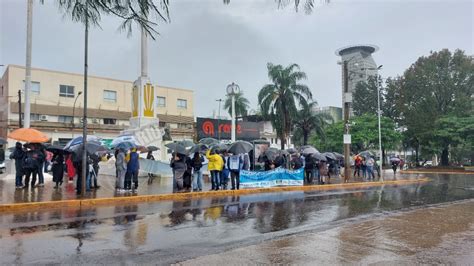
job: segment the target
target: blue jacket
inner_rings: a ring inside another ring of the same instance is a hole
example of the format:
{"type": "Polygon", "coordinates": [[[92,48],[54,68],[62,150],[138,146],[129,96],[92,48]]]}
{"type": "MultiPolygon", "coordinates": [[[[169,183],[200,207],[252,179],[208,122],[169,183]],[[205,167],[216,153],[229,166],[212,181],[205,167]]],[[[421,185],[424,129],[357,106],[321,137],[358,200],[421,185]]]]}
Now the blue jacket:
{"type": "Polygon", "coordinates": [[[129,172],[133,173],[138,171],[139,169],[139,157],[138,153],[134,152],[131,152],[130,155],[130,159],[128,163],[127,164],[127,172],[129,172]]]}

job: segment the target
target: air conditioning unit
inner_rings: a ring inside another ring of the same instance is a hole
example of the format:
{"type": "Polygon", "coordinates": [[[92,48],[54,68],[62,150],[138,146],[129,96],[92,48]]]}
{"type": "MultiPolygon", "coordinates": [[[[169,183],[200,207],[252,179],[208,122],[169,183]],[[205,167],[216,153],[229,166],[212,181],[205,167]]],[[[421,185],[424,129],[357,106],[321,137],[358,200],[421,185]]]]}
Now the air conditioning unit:
{"type": "Polygon", "coordinates": [[[40,121],[48,121],[48,119],[47,115],[40,115],[40,121]]]}

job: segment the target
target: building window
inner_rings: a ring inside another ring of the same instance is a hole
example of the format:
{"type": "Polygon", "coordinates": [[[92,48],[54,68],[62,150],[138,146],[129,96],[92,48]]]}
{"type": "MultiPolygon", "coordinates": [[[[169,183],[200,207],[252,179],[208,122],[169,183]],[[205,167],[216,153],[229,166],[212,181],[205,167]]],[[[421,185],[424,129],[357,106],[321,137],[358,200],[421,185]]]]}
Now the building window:
{"type": "Polygon", "coordinates": [[[167,123],[165,122],[159,122],[159,127],[163,128],[167,126],[167,123]]]}
{"type": "MultiPolygon", "coordinates": [[[[41,117],[42,115],[35,113],[30,113],[30,121],[40,121],[41,119],[41,117]]],[[[21,114],[21,119],[24,120],[24,113],[21,114]]]]}
{"type": "Polygon", "coordinates": [[[177,107],[180,108],[187,109],[187,100],[183,99],[178,99],[177,102],[177,107]]]}
{"type": "Polygon", "coordinates": [[[108,118],[104,118],[103,121],[104,124],[109,125],[116,125],[116,119],[108,118]]]}
{"type": "MultiPolygon", "coordinates": [[[[30,92],[33,94],[40,94],[40,82],[31,81],[30,92]]],[[[25,88],[25,82],[23,79],[23,92],[25,88]]]]}
{"type": "Polygon", "coordinates": [[[117,102],[117,92],[115,91],[108,90],[104,90],[104,100],[110,102],[117,102]]]}
{"type": "Polygon", "coordinates": [[[58,122],[61,123],[72,123],[73,119],[73,117],[71,116],[65,116],[61,115],[59,116],[58,117],[58,122]]]}
{"type": "Polygon", "coordinates": [[[74,93],[74,86],[64,85],[60,85],[60,91],[59,96],[62,97],[74,98],[75,94],[74,93]]]}
{"type": "Polygon", "coordinates": [[[158,96],[157,99],[157,106],[160,107],[166,107],[166,98],[164,97],[158,96]]]}

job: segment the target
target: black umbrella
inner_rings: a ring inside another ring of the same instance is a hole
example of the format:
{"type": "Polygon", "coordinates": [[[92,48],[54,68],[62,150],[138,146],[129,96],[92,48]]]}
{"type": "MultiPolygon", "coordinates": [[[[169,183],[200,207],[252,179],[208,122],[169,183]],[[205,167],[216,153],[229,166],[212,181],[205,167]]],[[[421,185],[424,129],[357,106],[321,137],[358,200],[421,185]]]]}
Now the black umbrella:
{"type": "Polygon", "coordinates": [[[212,138],[204,138],[200,140],[199,143],[208,145],[209,146],[215,145],[219,143],[220,142],[216,139],[212,138]]]}
{"type": "Polygon", "coordinates": [[[344,155],[341,154],[336,152],[332,152],[337,159],[342,160],[344,159],[344,155]]]}
{"type": "Polygon", "coordinates": [[[315,148],[311,145],[304,145],[300,147],[299,150],[301,153],[304,149],[309,148],[315,148]]]}
{"type": "Polygon", "coordinates": [[[246,141],[236,141],[229,147],[228,151],[233,154],[244,154],[249,152],[253,149],[253,145],[250,143],[246,141]]]}
{"type": "Polygon", "coordinates": [[[186,148],[193,147],[195,145],[193,141],[187,140],[183,140],[176,142],[178,143],[185,147],[186,148]]]}
{"type": "Polygon", "coordinates": [[[315,153],[308,155],[320,161],[327,161],[327,157],[318,152],[316,153],[315,153]]]}
{"type": "Polygon", "coordinates": [[[367,159],[368,158],[376,156],[374,155],[375,154],[370,151],[362,151],[364,152],[360,152],[358,155],[363,157],[367,159]]]}
{"type": "Polygon", "coordinates": [[[336,156],[332,153],[330,152],[324,152],[326,153],[322,153],[322,155],[331,160],[337,160],[336,156]]]}
{"type": "MultiPolygon", "coordinates": [[[[86,150],[88,154],[93,154],[99,152],[106,152],[107,150],[107,148],[103,146],[102,145],[99,141],[87,141],[86,146],[86,150]]],[[[77,155],[82,155],[83,148],[83,144],[79,144],[81,145],[75,145],[70,147],[64,150],[73,153],[77,155]]]]}
{"type": "Polygon", "coordinates": [[[304,148],[301,152],[305,155],[317,153],[319,153],[317,149],[311,146],[307,146],[309,147],[304,148]]]}
{"type": "Polygon", "coordinates": [[[147,149],[149,151],[157,151],[161,149],[155,146],[148,146],[147,149]]]}
{"type": "Polygon", "coordinates": [[[55,154],[67,154],[71,152],[63,149],[65,148],[62,146],[55,145],[51,145],[46,148],[46,150],[55,154]]]}
{"type": "Polygon", "coordinates": [[[165,146],[174,152],[178,153],[179,154],[187,154],[187,151],[185,147],[181,144],[177,143],[169,143],[165,145],[165,146]]]}
{"type": "Polygon", "coordinates": [[[217,144],[216,144],[211,147],[211,150],[215,152],[216,151],[226,151],[230,148],[225,144],[221,143],[217,144]]]}
{"type": "Polygon", "coordinates": [[[276,148],[271,147],[267,149],[264,154],[265,154],[265,155],[268,159],[273,160],[279,155],[279,152],[280,150],[276,148]]]}
{"type": "Polygon", "coordinates": [[[290,154],[294,154],[297,153],[297,150],[293,148],[289,148],[288,150],[287,148],[287,152],[290,154]]]}
{"type": "Polygon", "coordinates": [[[199,144],[196,144],[189,150],[189,154],[192,154],[197,152],[201,153],[205,152],[208,148],[207,145],[201,143],[197,143],[199,144]]]}
{"type": "Polygon", "coordinates": [[[8,143],[4,138],[0,138],[0,145],[7,144],[8,143]]]}

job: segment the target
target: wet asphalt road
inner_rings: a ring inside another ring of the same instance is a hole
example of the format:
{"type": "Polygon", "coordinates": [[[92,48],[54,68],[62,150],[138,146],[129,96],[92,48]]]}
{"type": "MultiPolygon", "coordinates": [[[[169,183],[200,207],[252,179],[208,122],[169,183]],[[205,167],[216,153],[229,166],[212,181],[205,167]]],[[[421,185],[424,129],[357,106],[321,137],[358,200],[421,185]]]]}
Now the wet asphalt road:
{"type": "MultiPolygon", "coordinates": [[[[220,264],[218,259],[199,260],[199,257],[248,248],[258,251],[261,245],[269,245],[274,249],[279,247],[267,243],[284,242],[288,237],[323,236],[337,230],[345,230],[373,220],[385,220],[408,211],[424,211],[434,204],[450,207],[453,203],[474,198],[474,175],[423,174],[433,182],[403,186],[389,186],[355,190],[275,193],[175,202],[165,202],[124,206],[102,207],[78,210],[66,209],[0,215],[0,264],[48,264],[52,263],[75,264],[132,264],[136,263],[163,264],[185,261],[192,264],[220,264]]],[[[348,263],[383,262],[387,257],[381,256],[368,260],[370,253],[364,252],[375,237],[360,233],[356,240],[366,244],[351,247],[351,252],[363,255],[338,260],[342,248],[335,245],[333,249],[323,250],[326,258],[333,260],[321,260],[327,263],[348,263]]],[[[464,246],[472,246],[473,240],[472,236],[474,217],[472,204],[457,206],[458,213],[467,213],[462,218],[467,227],[460,229],[455,233],[470,236],[464,246]]],[[[301,257],[300,241],[286,242],[281,248],[296,248],[282,263],[309,263],[296,260],[301,257]]],[[[408,235],[400,233],[405,231],[402,226],[398,233],[391,234],[400,238],[392,241],[405,241],[417,234],[417,230],[408,235]]],[[[449,235],[451,226],[433,226],[438,235],[449,235]]],[[[367,225],[362,231],[373,231],[376,235],[387,231],[385,227],[374,228],[367,225]]],[[[429,218],[429,213],[420,212],[413,220],[418,221],[429,218]]],[[[411,254],[401,252],[391,261],[406,262],[402,258],[411,254]]],[[[233,264],[239,263],[239,256],[233,255],[228,257],[233,264]]],[[[455,215],[439,212],[440,220],[445,215],[455,215]]],[[[278,261],[267,260],[262,263],[277,263],[278,261]]],[[[257,263],[258,261],[241,260],[247,263],[257,263]]],[[[421,241],[418,248],[424,248],[421,241]]],[[[314,242],[321,243],[321,239],[314,242]]]]}

